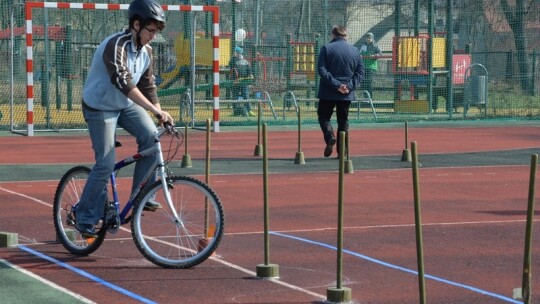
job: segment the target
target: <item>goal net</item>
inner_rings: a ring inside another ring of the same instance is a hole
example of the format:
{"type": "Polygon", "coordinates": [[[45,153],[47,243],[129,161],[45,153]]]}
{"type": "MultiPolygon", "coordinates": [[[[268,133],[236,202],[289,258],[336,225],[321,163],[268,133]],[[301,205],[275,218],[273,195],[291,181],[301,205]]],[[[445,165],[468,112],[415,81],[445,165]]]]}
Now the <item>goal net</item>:
{"type": "MultiPolygon", "coordinates": [[[[26,88],[26,103],[21,99],[15,98],[11,105],[12,121],[12,130],[21,132],[31,136],[35,130],[73,130],[86,128],[81,109],[82,90],[94,52],[101,41],[111,34],[125,30],[128,24],[127,17],[128,2],[124,4],[74,3],[52,2],[25,2],[25,25],[23,33],[20,28],[14,27],[13,36],[26,46],[19,56],[24,58],[14,57],[14,70],[22,68],[27,73],[14,73],[14,85],[15,91],[26,88]]],[[[219,131],[219,72],[220,62],[229,62],[229,52],[218,50],[230,48],[230,42],[226,39],[219,39],[219,11],[218,6],[163,5],[167,20],[166,28],[150,44],[153,49],[155,75],[162,108],[170,113],[179,124],[186,125],[200,124],[212,119],[214,131],[219,131]],[[193,104],[196,99],[205,101],[205,107],[199,107],[195,116],[193,104]]]]}

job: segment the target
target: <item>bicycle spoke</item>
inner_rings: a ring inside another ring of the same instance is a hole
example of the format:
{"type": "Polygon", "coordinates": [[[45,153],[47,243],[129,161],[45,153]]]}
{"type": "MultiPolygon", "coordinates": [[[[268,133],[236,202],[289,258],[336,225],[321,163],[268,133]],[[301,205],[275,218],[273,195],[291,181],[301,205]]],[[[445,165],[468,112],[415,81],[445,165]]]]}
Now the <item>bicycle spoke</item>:
{"type": "Polygon", "coordinates": [[[195,179],[188,177],[174,177],[170,179],[173,186],[170,190],[171,204],[175,211],[167,210],[172,206],[167,206],[154,212],[144,212],[141,206],[149,197],[153,197],[157,200],[164,199],[162,185],[158,182],[147,192],[142,195],[132,223],[132,234],[141,253],[154,263],[163,267],[184,268],[195,266],[208,258],[216,248],[221,238],[223,231],[223,211],[218,197],[207,185],[195,179]],[[172,213],[177,213],[178,219],[171,217],[172,213]],[[211,230],[213,234],[209,236],[207,232],[211,230]],[[207,228],[211,224],[212,228],[207,228]]]}

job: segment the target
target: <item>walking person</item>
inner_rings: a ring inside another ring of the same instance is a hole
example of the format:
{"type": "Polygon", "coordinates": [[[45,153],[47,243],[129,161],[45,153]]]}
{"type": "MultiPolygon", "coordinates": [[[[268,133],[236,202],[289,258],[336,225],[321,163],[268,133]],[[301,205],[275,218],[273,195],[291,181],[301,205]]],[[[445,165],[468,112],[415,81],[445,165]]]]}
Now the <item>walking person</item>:
{"type": "Polygon", "coordinates": [[[339,135],[341,131],[348,132],[349,127],[348,120],[348,114],[351,101],[355,100],[355,91],[360,84],[364,74],[364,70],[363,63],[357,48],[350,44],[347,40],[347,31],[345,27],[341,26],[334,26],[332,30],[333,39],[327,44],[322,47],[319,53],[317,70],[320,77],[318,95],[319,103],[317,111],[318,119],[325,143],[324,156],[328,157],[332,154],[334,145],[338,143],[337,151],[339,155],[339,135]],[[335,107],[338,127],[336,135],[331,124],[331,119],[335,107]]]}
{"type": "Polygon", "coordinates": [[[363,61],[365,69],[365,73],[364,78],[362,82],[362,89],[368,91],[370,99],[373,99],[373,92],[372,88],[373,76],[378,70],[378,59],[377,57],[383,55],[377,44],[374,40],[374,35],[369,31],[364,38],[363,43],[360,47],[360,53],[363,58],[363,61]]]}
{"type": "MultiPolygon", "coordinates": [[[[148,113],[152,113],[160,124],[173,123],[171,115],[161,109],[157,94],[157,89],[153,72],[152,49],[148,44],[165,26],[164,12],[160,4],[154,0],[134,0],[128,8],[129,28],[124,31],[110,35],[96,49],[83,90],[83,115],[88,127],[96,162],[89,175],[76,210],[76,229],[84,236],[91,237],[97,235],[94,225],[98,224],[104,213],[107,181],[114,169],[115,161],[115,137],[117,125],[121,127],[137,139],[138,152],[151,147],[155,144],[156,125],[148,113]]],[[[155,159],[155,157],[147,157],[136,163],[132,189],[134,191],[155,159]]],[[[154,211],[162,206],[156,202],[148,202],[145,208],[154,211]]]]}

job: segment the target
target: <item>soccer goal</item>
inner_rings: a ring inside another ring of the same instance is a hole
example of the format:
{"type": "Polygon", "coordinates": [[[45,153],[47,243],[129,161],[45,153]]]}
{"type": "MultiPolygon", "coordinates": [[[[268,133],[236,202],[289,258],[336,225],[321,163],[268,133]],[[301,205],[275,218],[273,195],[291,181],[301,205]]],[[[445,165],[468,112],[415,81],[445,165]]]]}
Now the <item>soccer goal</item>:
{"type": "MultiPolygon", "coordinates": [[[[127,10],[130,4],[97,3],[25,2],[25,27],[23,32],[15,28],[12,36],[22,36],[26,43],[25,56],[26,77],[13,77],[14,86],[26,86],[26,103],[14,100],[11,104],[12,121],[11,128],[13,132],[32,136],[36,130],[73,130],[86,128],[81,109],[82,90],[94,52],[99,43],[109,35],[122,31],[127,27],[127,10]]],[[[155,75],[162,107],[174,116],[176,122],[187,125],[202,124],[210,118],[213,123],[213,131],[219,132],[219,95],[220,62],[227,64],[229,59],[230,40],[220,39],[219,16],[219,6],[169,5],[164,3],[162,8],[166,11],[167,27],[151,43],[153,50],[155,75]],[[183,114],[181,103],[190,103],[189,115],[183,114]],[[205,100],[205,107],[194,107],[195,100],[205,100]]]]}

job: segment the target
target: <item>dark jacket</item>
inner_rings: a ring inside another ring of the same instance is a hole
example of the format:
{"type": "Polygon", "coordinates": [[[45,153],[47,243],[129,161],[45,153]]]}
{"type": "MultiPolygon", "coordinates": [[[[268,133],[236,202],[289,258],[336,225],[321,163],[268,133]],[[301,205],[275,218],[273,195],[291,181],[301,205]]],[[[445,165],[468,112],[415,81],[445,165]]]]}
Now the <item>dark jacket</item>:
{"type": "Polygon", "coordinates": [[[355,100],[355,90],[360,84],[364,75],[364,69],[362,60],[359,54],[358,49],[342,38],[332,39],[331,42],[322,47],[319,53],[318,64],[318,73],[320,77],[318,96],[319,99],[332,100],[355,100]],[[349,94],[341,94],[338,90],[341,84],[346,84],[350,92],[349,94]]]}
{"type": "Polygon", "coordinates": [[[232,57],[229,64],[229,67],[231,70],[232,79],[235,80],[239,78],[244,78],[252,76],[251,67],[249,63],[246,59],[244,59],[242,55],[238,55],[232,57]]]}

